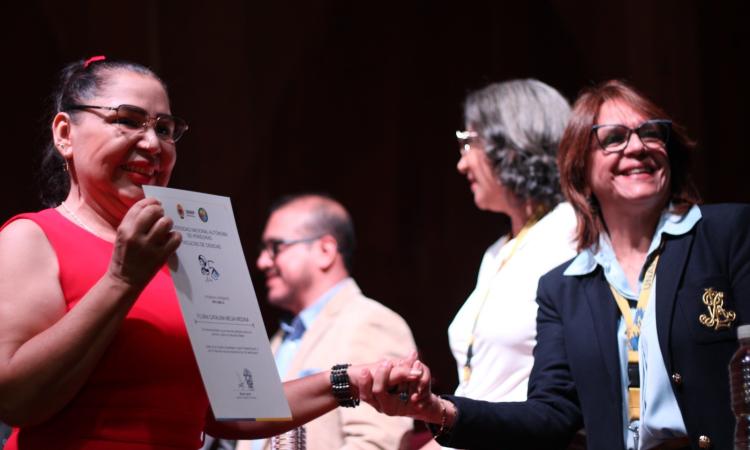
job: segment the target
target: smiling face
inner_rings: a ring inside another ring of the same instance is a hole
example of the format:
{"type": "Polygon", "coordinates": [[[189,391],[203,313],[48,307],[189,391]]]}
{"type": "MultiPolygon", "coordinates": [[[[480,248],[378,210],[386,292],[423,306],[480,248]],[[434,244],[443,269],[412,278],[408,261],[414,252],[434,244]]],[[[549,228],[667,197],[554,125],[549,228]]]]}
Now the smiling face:
{"type": "MultiPolygon", "coordinates": [[[[159,139],[151,126],[144,132],[125,132],[116,122],[116,112],[103,109],[86,109],[68,113],[72,117],[66,132],[62,133],[67,144],[62,152],[68,162],[71,173],[71,192],[79,193],[83,201],[106,215],[121,218],[130,206],[144,197],[142,185],[167,185],[176,159],[175,145],[159,139]]],[[[142,108],[151,116],[170,112],[168,96],[162,84],[153,77],[125,70],[114,70],[105,73],[106,80],[94,97],[84,99],[85,104],[97,106],[114,107],[125,104],[142,108]]]]}
{"type": "MultiPolygon", "coordinates": [[[[314,248],[315,242],[310,241],[286,245],[281,245],[275,255],[271,255],[268,251],[262,251],[257,260],[257,267],[263,271],[266,279],[267,297],[270,304],[288,310],[296,315],[305,305],[306,294],[314,287],[316,262],[314,248]]],[[[305,224],[309,219],[309,212],[297,203],[292,203],[273,212],[269,218],[263,233],[262,241],[266,242],[275,240],[286,241],[293,241],[311,237],[301,224],[305,224]]]]}
{"type": "MultiPolygon", "coordinates": [[[[604,153],[593,135],[590,144],[591,148],[588,154],[587,183],[606,216],[608,211],[616,211],[628,214],[634,214],[661,210],[667,203],[670,192],[670,168],[667,150],[663,145],[653,148],[645,147],[638,136],[633,133],[625,149],[619,152],[604,153]]],[[[602,104],[596,121],[596,125],[613,124],[620,124],[633,129],[645,121],[654,118],[641,115],[625,103],[615,100],[611,100],[602,104]]]]}

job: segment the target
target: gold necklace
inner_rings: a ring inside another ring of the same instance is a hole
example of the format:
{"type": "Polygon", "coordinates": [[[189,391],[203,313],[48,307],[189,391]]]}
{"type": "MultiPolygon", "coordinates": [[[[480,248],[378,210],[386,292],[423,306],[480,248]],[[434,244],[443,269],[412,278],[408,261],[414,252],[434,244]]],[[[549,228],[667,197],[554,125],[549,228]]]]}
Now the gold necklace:
{"type": "Polygon", "coordinates": [[[463,383],[468,382],[471,376],[472,370],[471,362],[473,355],[473,346],[476,336],[476,329],[481,312],[489,296],[490,288],[491,284],[494,279],[513,256],[530,229],[546,214],[546,210],[540,207],[535,214],[530,217],[519,232],[508,255],[501,261],[495,273],[489,281],[478,310],[474,319],[466,355],[466,361],[463,367],[463,383]]]}
{"type": "Polygon", "coordinates": [[[87,231],[92,234],[96,234],[90,227],[86,225],[86,223],[81,220],[74,212],[67,207],[64,201],[59,205],[63,208],[63,210],[69,215],[73,218],[75,223],[79,225],[87,231]]]}

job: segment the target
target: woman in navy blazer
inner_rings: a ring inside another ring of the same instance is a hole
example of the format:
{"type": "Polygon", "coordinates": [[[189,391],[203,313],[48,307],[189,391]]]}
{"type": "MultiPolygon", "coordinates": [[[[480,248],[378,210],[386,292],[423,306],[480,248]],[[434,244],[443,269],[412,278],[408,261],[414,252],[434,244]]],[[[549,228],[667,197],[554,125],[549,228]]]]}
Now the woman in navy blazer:
{"type": "Polygon", "coordinates": [[[579,255],[541,278],[538,292],[537,343],[527,402],[491,403],[450,396],[425,395],[405,405],[388,395],[384,381],[388,367],[376,372],[372,392],[363,392],[364,397],[389,414],[406,414],[433,424],[439,443],[455,448],[565,448],[576,430],[584,426],[589,449],[618,449],[731,448],[735,421],[731,411],[727,365],[737,347],[736,327],[750,318],[746,297],[750,295],[750,207],[738,205],[695,206],[699,199],[687,171],[692,143],[664,111],[624,82],[610,81],[586,90],[577,101],[560,146],[559,160],[562,189],[576,212],[579,255]],[[627,314],[640,326],[630,327],[622,314],[627,314]],[[638,354],[638,361],[629,363],[629,355],[638,354]],[[621,297],[624,307],[619,307],[615,297],[621,297]]]}

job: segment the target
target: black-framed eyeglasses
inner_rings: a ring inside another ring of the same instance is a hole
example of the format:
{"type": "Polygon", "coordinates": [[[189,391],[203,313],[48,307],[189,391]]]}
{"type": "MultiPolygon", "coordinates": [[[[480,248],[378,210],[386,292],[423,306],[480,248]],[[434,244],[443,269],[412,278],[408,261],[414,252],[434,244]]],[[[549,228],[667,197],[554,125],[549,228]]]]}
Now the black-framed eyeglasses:
{"type": "Polygon", "coordinates": [[[148,127],[153,127],[158,138],[163,141],[169,143],[174,143],[178,141],[188,129],[188,125],[183,119],[167,114],[158,114],[155,116],[150,116],[145,109],[136,106],[124,104],[115,107],[91,105],[79,104],[71,104],[64,107],[64,111],[96,109],[115,111],[115,119],[114,124],[121,130],[126,133],[141,133],[146,131],[148,127]]]}
{"type": "Polygon", "coordinates": [[[636,128],[632,129],[624,125],[618,124],[609,125],[607,124],[593,126],[592,131],[596,138],[598,144],[605,153],[610,153],[623,151],[627,146],[632,135],[636,134],[644,146],[651,149],[666,148],[671,133],[672,121],[664,119],[652,119],[639,124],[636,128]]]}
{"type": "Polygon", "coordinates": [[[476,144],[476,141],[478,137],[478,133],[474,131],[468,130],[462,131],[456,131],[455,133],[459,146],[460,155],[463,156],[471,150],[472,146],[476,144]]]}
{"type": "Polygon", "coordinates": [[[283,251],[296,244],[312,242],[321,238],[322,236],[318,236],[295,239],[267,239],[258,244],[258,253],[267,252],[269,257],[273,260],[283,251]]]}

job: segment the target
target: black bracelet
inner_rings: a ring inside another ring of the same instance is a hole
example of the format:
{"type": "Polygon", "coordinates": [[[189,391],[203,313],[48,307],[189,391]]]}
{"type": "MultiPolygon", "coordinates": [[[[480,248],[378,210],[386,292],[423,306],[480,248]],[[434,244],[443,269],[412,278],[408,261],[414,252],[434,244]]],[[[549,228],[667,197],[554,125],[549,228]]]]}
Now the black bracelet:
{"type": "Polygon", "coordinates": [[[340,407],[355,407],[359,405],[360,399],[354,397],[347,370],[350,364],[338,364],[331,367],[330,379],[332,392],[340,407]]]}

